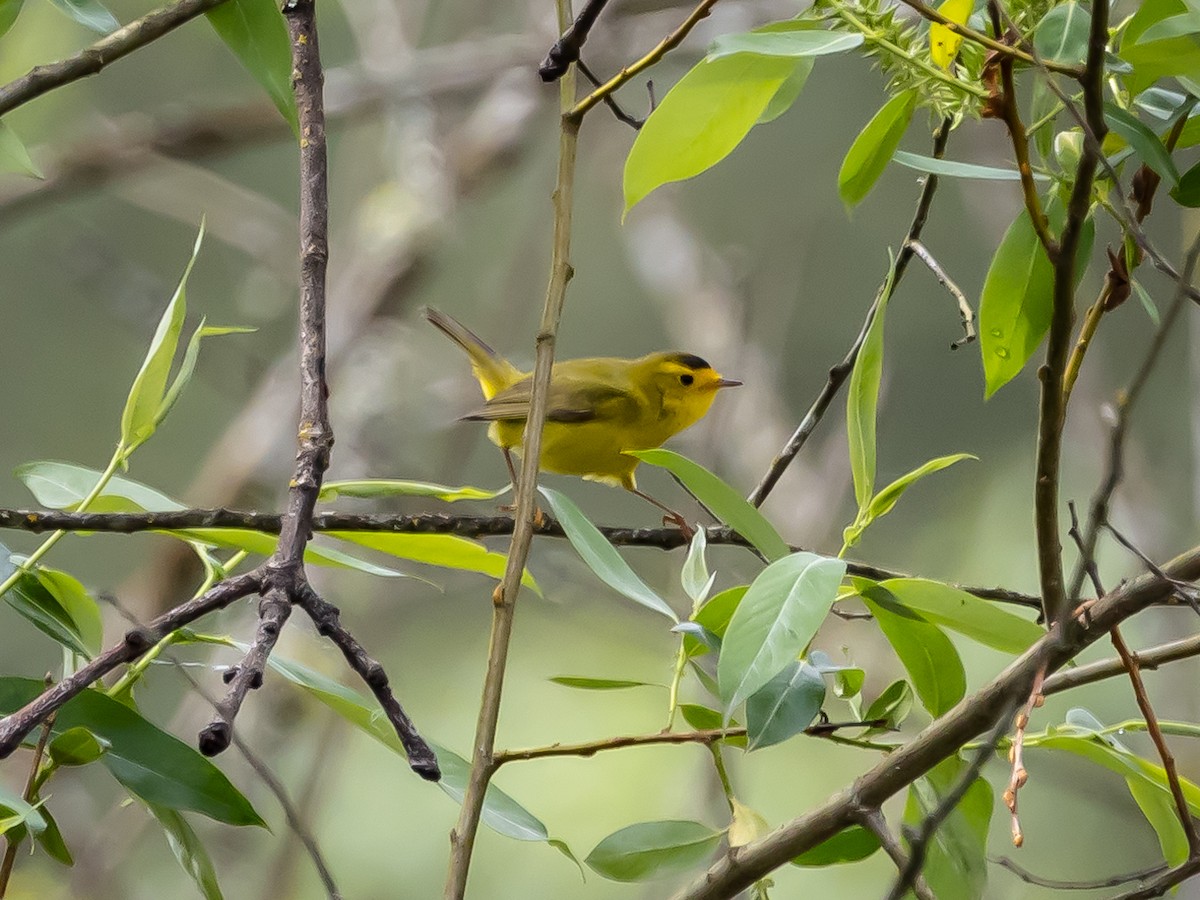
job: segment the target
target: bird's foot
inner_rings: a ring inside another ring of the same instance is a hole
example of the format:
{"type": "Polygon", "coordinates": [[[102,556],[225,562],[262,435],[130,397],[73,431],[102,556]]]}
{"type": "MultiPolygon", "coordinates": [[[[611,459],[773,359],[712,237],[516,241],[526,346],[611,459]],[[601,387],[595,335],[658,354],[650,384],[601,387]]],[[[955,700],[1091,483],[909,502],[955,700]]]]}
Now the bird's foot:
{"type": "Polygon", "coordinates": [[[690,543],[694,537],[695,533],[695,529],[690,526],[684,517],[681,514],[675,513],[663,516],[662,522],[664,526],[673,524],[677,527],[687,542],[690,543]]]}

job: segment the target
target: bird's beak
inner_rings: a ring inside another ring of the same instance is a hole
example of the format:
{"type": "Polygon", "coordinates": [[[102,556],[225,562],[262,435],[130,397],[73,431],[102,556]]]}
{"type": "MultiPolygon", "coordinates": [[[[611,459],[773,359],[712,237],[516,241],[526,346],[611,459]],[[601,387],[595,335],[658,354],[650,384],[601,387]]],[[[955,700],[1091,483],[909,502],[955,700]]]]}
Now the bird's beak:
{"type": "Polygon", "coordinates": [[[721,377],[714,384],[714,388],[720,388],[740,386],[744,383],[740,381],[721,377]]]}

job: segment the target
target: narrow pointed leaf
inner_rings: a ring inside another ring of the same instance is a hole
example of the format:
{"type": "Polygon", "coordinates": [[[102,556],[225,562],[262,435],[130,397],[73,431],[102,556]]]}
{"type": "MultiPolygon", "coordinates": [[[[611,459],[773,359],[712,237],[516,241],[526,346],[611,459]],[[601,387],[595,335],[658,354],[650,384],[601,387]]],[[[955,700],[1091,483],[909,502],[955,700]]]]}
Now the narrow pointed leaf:
{"type": "MultiPolygon", "coordinates": [[[[0,119],[0,171],[14,172],[40,179],[44,179],[44,175],[33,161],[20,137],[9,126],[6,122],[0,119]]],[[[4,8],[0,5],[0,15],[4,8]]]]}
{"type": "Polygon", "coordinates": [[[219,885],[214,864],[204,844],[183,815],[169,808],[147,803],[147,808],[159,823],[163,830],[176,861],[192,880],[205,900],[223,900],[223,895],[219,885]]]}
{"type": "Polygon", "coordinates": [[[1160,139],[1154,132],[1131,113],[1110,102],[1104,105],[1104,119],[1109,128],[1123,138],[1134,150],[1138,158],[1154,171],[1173,189],[1179,185],[1180,175],[1169,152],[1160,139]]]}
{"type": "MultiPolygon", "coordinates": [[[[1020,181],[1020,172],[1017,170],[935,158],[900,150],[896,150],[892,157],[894,161],[908,168],[941,176],[967,178],[983,180],[1020,181]]],[[[1039,173],[1034,173],[1035,180],[1048,181],[1048,177],[1039,173]]]]}
{"type": "MultiPolygon", "coordinates": [[[[326,536],[373,549],[403,559],[424,564],[479,573],[498,579],[502,578],[507,565],[507,558],[505,554],[488,550],[482,543],[455,535],[421,534],[405,534],[385,532],[329,531],[326,536]]],[[[522,583],[541,596],[541,589],[527,569],[522,578],[522,583]]]]}
{"type": "Polygon", "coordinates": [[[321,488],[320,500],[329,501],[342,497],[367,498],[371,499],[398,496],[430,497],[446,502],[454,502],[462,500],[490,500],[509,492],[509,486],[494,491],[470,486],[454,487],[425,482],[401,480],[375,479],[371,480],[341,481],[326,482],[321,488]]]}
{"type": "Polygon", "coordinates": [[[854,364],[847,393],[847,429],[851,467],[857,503],[860,514],[866,511],[873,494],[876,465],[876,422],[878,395],[882,376],[884,323],[893,280],[894,264],[889,273],[887,282],[881,293],[866,336],[854,364]]]}
{"type": "MultiPolygon", "coordinates": [[[[0,0],[0,37],[7,33],[15,22],[24,4],[24,0],[0,0]]],[[[4,125],[0,125],[0,129],[3,129],[4,125]]]]}
{"type": "Polygon", "coordinates": [[[51,0],[52,4],[81,25],[99,34],[106,35],[120,28],[120,22],[97,0],[51,0]]]}
{"type": "Polygon", "coordinates": [[[629,454],[649,464],[663,468],[670,472],[722,522],[744,537],[771,562],[788,555],[791,551],[770,522],[736,490],[703,467],[688,458],[669,450],[659,448],[645,451],[628,451],[629,454]]]}
{"type": "Polygon", "coordinates": [[[711,586],[712,578],[709,573],[705,557],[706,545],[706,533],[704,529],[697,529],[690,544],[688,553],[681,570],[681,584],[688,597],[695,603],[702,602],[711,586]]]}
{"type": "Polygon", "coordinates": [[[661,597],[642,581],[601,533],[583,514],[576,504],[560,492],[544,487],[539,487],[572,545],[595,575],[622,595],[677,622],[679,617],[661,597]]]}
{"type": "Polygon", "coordinates": [[[879,839],[870,831],[862,826],[855,825],[841,831],[825,841],[790,862],[794,865],[805,867],[815,867],[856,862],[869,857],[881,847],[879,839]]]}
{"type": "Polygon", "coordinates": [[[291,126],[294,132],[298,133],[298,117],[291,85],[291,48],[286,26],[279,7],[273,0],[228,0],[205,14],[216,32],[246,69],[265,90],[276,107],[291,126]]]}
{"type": "Polygon", "coordinates": [[[640,687],[652,687],[663,688],[663,684],[633,680],[611,679],[576,676],[555,676],[548,679],[553,683],[568,687],[585,690],[605,691],[626,689],[640,687]]]}
{"type": "Polygon", "coordinates": [[[821,56],[846,52],[863,44],[863,35],[856,32],[840,32],[814,28],[810,24],[793,20],[779,25],[793,27],[770,30],[759,29],[751,32],[721,35],[715,39],[707,55],[709,61],[720,59],[731,55],[744,53],[768,56],[797,58],[821,56]]]}
{"type": "Polygon", "coordinates": [[[891,98],[868,123],[856,138],[846,155],[838,176],[838,190],[844,205],[854,207],[867,196],[893,156],[911,120],[918,97],[917,92],[909,90],[891,98]]]}
{"type": "Polygon", "coordinates": [[[1046,634],[1044,630],[1032,621],[1002,610],[992,603],[940,582],[915,578],[900,578],[883,581],[879,585],[899,603],[932,623],[955,631],[982,644],[1007,653],[1020,654],[1046,634]]]}
{"type": "MultiPolygon", "coordinates": [[[[987,884],[987,838],[993,807],[992,789],[985,779],[977,777],[971,783],[960,803],[952,810],[933,835],[929,843],[923,872],[934,894],[941,900],[980,900],[987,884]]],[[[957,757],[950,757],[910,786],[904,816],[905,826],[916,829],[957,785],[968,765],[957,757]]]]}

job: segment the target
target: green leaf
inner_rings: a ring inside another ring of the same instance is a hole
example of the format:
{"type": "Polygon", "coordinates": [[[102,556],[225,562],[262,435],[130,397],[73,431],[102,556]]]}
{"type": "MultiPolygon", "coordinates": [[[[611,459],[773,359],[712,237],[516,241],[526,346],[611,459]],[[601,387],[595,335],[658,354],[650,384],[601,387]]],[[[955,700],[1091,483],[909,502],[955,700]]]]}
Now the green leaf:
{"type": "Polygon", "coordinates": [[[625,452],[649,464],[666,469],[716,517],[747,540],[770,562],[783,558],[792,551],[763,514],[729,485],[695,462],[673,451],[659,448],[649,450],[625,452]]]}
{"type": "Polygon", "coordinates": [[[1045,635],[1045,631],[1033,622],[998,608],[992,603],[940,582],[916,578],[898,578],[884,581],[878,585],[890,594],[890,599],[915,612],[928,622],[950,629],[982,644],[1006,653],[1020,654],[1045,635]]]}
{"type": "Polygon", "coordinates": [[[765,817],[752,808],[740,802],[736,797],[730,796],[728,801],[732,807],[732,815],[730,824],[727,830],[727,840],[730,847],[735,848],[747,845],[770,831],[770,827],[765,817]]]}
{"type": "MultiPolygon", "coordinates": [[[[711,597],[692,618],[692,622],[700,626],[719,640],[723,637],[734,612],[748,589],[747,584],[725,590],[711,597]]],[[[695,638],[688,636],[685,640],[685,651],[689,657],[703,655],[711,649],[695,638]]]]}
{"type": "Polygon", "coordinates": [[[195,330],[190,338],[177,374],[166,391],[157,412],[157,422],[161,422],[174,406],[192,377],[198,360],[200,344],[204,337],[252,333],[256,329],[236,326],[207,326],[203,318],[199,327],[195,330]]]}
{"type": "MultiPolygon", "coordinates": [[[[1003,237],[990,265],[980,299],[980,344],[986,383],[985,396],[989,397],[1019,373],[1038,347],[1049,328],[1053,303],[1053,268],[1033,229],[1027,210],[1023,209],[1003,237]]],[[[1094,222],[1090,217],[1085,224],[1077,252],[1076,283],[1083,276],[1094,236],[1094,222]]],[[[1051,201],[1046,208],[1052,233],[1059,232],[1066,215],[1062,203],[1051,201]]]]}
{"type": "Polygon", "coordinates": [[[1104,104],[1104,119],[1109,128],[1125,140],[1134,150],[1138,158],[1153,170],[1173,189],[1179,185],[1180,177],[1170,153],[1156,134],[1132,114],[1110,102],[1104,104]]]}
{"type": "Polygon", "coordinates": [[[826,617],[834,601],[846,567],[844,561],[822,557],[806,552],[798,552],[768,565],[752,583],[734,613],[724,636],[718,663],[718,682],[727,717],[744,700],[760,689],[798,657],[811,640],[826,617]]]}
{"type": "MultiPolygon", "coordinates": [[[[893,161],[912,169],[937,175],[985,180],[1020,181],[1020,172],[1014,169],[1001,168],[935,158],[900,150],[896,150],[892,157],[893,161]]],[[[1035,172],[1034,180],[1049,181],[1049,177],[1035,172]]]]}
{"type": "Polygon", "coordinates": [[[538,488],[547,499],[556,518],[562,526],[570,542],[596,576],[622,595],[677,622],[679,618],[667,603],[637,576],[615,549],[569,498],[557,491],[544,487],[538,488]]]}
{"type": "MultiPolygon", "coordinates": [[[[24,0],[0,0],[0,37],[9,31],[17,18],[23,6],[24,0]]],[[[0,131],[4,130],[4,125],[0,122],[0,131]]]]}
{"type": "MultiPolygon", "coordinates": [[[[403,747],[391,724],[382,713],[376,702],[301,664],[272,655],[268,662],[274,670],[330,708],[346,721],[401,756],[407,758],[403,747]]],[[[520,840],[533,841],[548,841],[548,831],[539,820],[492,782],[486,790],[482,818],[483,822],[498,833],[520,840]]],[[[443,776],[438,786],[458,803],[463,799],[471,767],[467,760],[431,741],[443,776]]],[[[230,645],[241,649],[247,646],[231,640],[230,645]]]]}
{"type": "MultiPolygon", "coordinates": [[[[927,848],[926,862],[923,871],[933,893],[941,900],[977,900],[982,896],[987,883],[987,838],[993,806],[992,789],[985,779],[976,777],[962,799],[933,834],[927,848]]],[[[969,765],[957,757],[952,757],[939,764],[910,786],[903,821],[908,828],[917,828],[958,784],[969,765]]]]}
{"type": "Polygon", "coordinates": [[[873,721],[882,720],[883,724],[869,729],[869,733],[892,731],[897,730],[907,718],[914,704],[913,689],[906,680],[900,679],[893,682],[871,703],[861,718],[865,721],[873,721]]]}
{"type": "Polygon", "coordinates": [[[663,684],[632,680],[611,679],[574,676],[556,676],[549,679],[553,683],[572,688],[601,691],[625,689],[639,687],[664,687],[663,684]]]}
{"type": "Polygon", "coordinates": [[[933,459],[895,480],[872,498],[864,514],[860,514],[853,525],[845,530],[844,539],[847,546],[853,546],[859,539],[863,531],[876,520],[890,512],[903,494],[910,486],[926,476],[946,468],[964,459],[978,459],[973,454],[960,453],[933,459]]]}
{"type": "Polygon", "coordinates": [[[710,575],[705,558],[706,544],[706,531],[701,528],[696,530],[691,540],[688,553],[681,570],[681,584],[688,597],[696,604],[700,604],[708,594],[715,579],[715,574],[710,575]]]}
{"type": "MultiPolygon", "coordinates": [[[[266,825],[250,803],[215,765],[190,746],[158,728],[133,710],[95,690],[87,689],[68,702],[57,712],[52,731],[55,736],[74,728],[84,727],[109,744],[109,750],[99,759],[113,776],[140,799],[178,810],[193,810],[221,822],[236,825],[266,825]]],[[[0,679],[0,714],[8,714],[30,702],[44,690],[40,680],[8,677],[0,679]]]]}
{"type": "Polygon", "coordinates": [[[470,486],[451,487],[438,484],[415,481],[377,479],[326,482],[321,488],[319,500],[330,501],[340,497],[368,498],[372,499],[397,496],[431,497],[446,502],[454,502],[462,500],[491,500],[511,490],[509,486],[493,491],[470,486]]]}
{"type": "Polygon", "coordinates": [[[33,836],[36,842],[52,859],[66,866],[74,866],[74,859],[63,837],[56,821],[44,803],[37,809],[45,822],[46,828],[33,836]]]}
{"type": "Polygon", "coordinates": [[[23,827],[37,835],[45,830],[46,822],[40,810],[17,794],[10,791],[0,784],[0,835],[17,827],[23,827]]]}
{"type": "Polygon", "coordinates": [[[1186,836],[1181,825],[1176,805],[1172,798],[1144,781],[1136,778],[1127,778],[1126,783],[1131,795],[1149,823],[1155,831],[1166,862],[1172,867],[1180,864],[1188,858],[1189,850],[1186,836]]]}
{"type": "Polygon", "coordinates": [[[895,270],[894,263],[889,269],[887,281],[879,296],[871,322],[853,367],[847,394],[847,429],[850,459],[856,498],[860,516],[866,511],[873,493],[876,468],[876,418],[878,394],[882,376],[884,323],[895,270]]]}
{"type": "Polygon", "coordinates": [[[813,867],[855,862],[868,858],[880,848],[880,842],[874,833],[862,826],[854,824],[790,861],[794,865],[805,867],[813,867]]]}
{"type": "Polygon", "coordinates": [[[865,682],[865,671],[860,667],[853,665],[834,663],[831,657],[823,651],[815,650],[809,654],[807,662],[823,675],[830,674],[834,676],[834,692],[838,698],[847,699],[857,696],[860,692],[865,682]]]}
{"type": "Polygon", "coordinates": [[[803,731],[817,717],[825,697],[825,684],[821,675],[814,667],[795,661],[787,666],[764,686],[746,700],[746,717],[749,741],[748,749],[753,750],[780,743],[803,731]]]}
{"type": "Polygon", "coordinates": [[[59,766],[81,766],[90,764],[101,758],[111,747],[108,741],[95,735],[85,727],[80,726],[65,730],[50,741],[47,750],[51,759],[59,766]]]}
{"type": "Polygon", "coordinates": [[[765,109],[760,115],[756,124],[765,124],[773,121],[789,109],[799,97],[815,64],[813,59],[800,59],[792,72],[779,87],[765,109]]]}
{"type": "MultiPolygon", "coordinates": [[[[91,491],[99,479],[101,473],[95,469],[71,463],[45,460],[22,464],[14,470],[15,477],[22,482],[40,504],[51,509],[74,510],[91,491]]],[[[118,475],[112,477],[101,495],[88,507],[91,512],[179,511],[186,508],[183,504],[148,486],[118,475]]]]}
{"type": "Polygon", "coordinates": [[[192,827],[182,815],[174,810],[147,802],[147,808],[159,823],[163,830],[172,852],[180,866],[191,878],[205,900],[223,900],[223,895],[219,886],[215,868],[206,848],[192,827]]]}
{"type": "Polygon", "coordinates": [[[1157,327],[1161,324],[1161,319],[1153,300],[1145,289],[1137,279],[1131,281],[1135,293],[1146,312],[1152,323],[1157,327]]]}
{"type": "Polygon", "coordinates": [[[964,697],[966,685],[965,673],[959,656],[952,643],[940,629],[898,602],[885,588],[875,586],[865,590],[862,595],[881,630],[904,666],[925,708],[936,718],[954,707],[964,697]]]}
{"type": "Polygon", "coordinates": [[[1178,185],[1170,190],[1170,196],[1182,206],[1193,208],[1200,207],[1200,163],[1196,163],[1181,176],[1178,185]]]}
{"type": "Polygon", "coordinates": [[[805,58],[846,52],[861,45],[864,39],[862,34],[815,29],[802,22],[792,20],[786,23],[776,23],[797,26],[793,29],[765,31],[760,29],[744,33],[720,35],[716,38],[708,52],[707,59],[711,61],[732,55],[745,53],[771,57],[805,58]]]}
{"type": "Polygon", "coordinates": [[[1083,63],[1086,59],[1090,25],[1090,12],[1079,3],[1070,0],[1052,8],[1039,22],[1034,33],[1034,49],[1046,61],[1072,65],[1083,63]]]}
{"type": "MultiPolygon", "coordinates": [[[[9,127],[7,123],[0,119],[0,171],[14,172],[31,176],[40,179],[44,179],[44,175],[31,158],[24,144],[16,133],[9,127]]],[[[0,17],[6,9],[0,5],[0,17]]],[[[7,28],[0,28],[0,35],[7,28]]]]}
{"type": "Polygon", "coordinates": [[[186,312],[186,284],[201,247],[205,230],[202,224],[180,281],[159,322],[144,361],[131,387],[121,421],[121,443],[127,452],[138,446],[153,434],[161,420],[160,412],[166,395],[168,378],[175,355],[186,312]]]}
{"type": "Polygon", "coordinates": [[[891,98],[870,121],[855,139],[844,160],[838,176],[839,195],[846,206],[853,207],[866,197],[892,158],[911,120],[918,97],[917,91],[910,90],[891,98]]]}
{"type": "Polygon", "coordinates": [[[1128,36],[1122,43],[1120,55],[1134,69],[1134,73],[1126,77],[1125,82],[1131,94],[1136,95],[1162,78],[1171,77],[1200,77],[1200,36],[1191,34],[1132,44],[1128,36]]]}
{"type": "Polygon", "coordinates": [[[106,35],[120,28],[120,22],[97,0],[51,0],[52,4],[74,20],[85,27],[102,35],[106,35]]]}
{"type": "Polygon", "coordinates": [[[53,597],[71,622],[74,632],[86,648],[89,658],[100,653],[103,639],[103,627],[99,604],[77,579],[65,572],[38,565],[32,574],[53,597]]]}
{"type": "Polygon", "coordinates": [[[719,162],[738,146],[803,60],[739,53],[715,60],[702,60],[671,88],[640,129],[627,158],[622,179],[626,214],[652,191],[665,184],[694,177],[719,162]]]}
{"type": "MultiPolygon", "coordinates": [[[[701,731],[713,731],[740,727],[736,720],[731,720],[727,723],[723,722],[723,715],[717,710],[698,704],[681,703],[678,708],[685,721],[695,729],[701,731]]],[[[745,735],[735,735],[721,739],[730,746],[747,747],[747,739],[745,735]]]]}
{"type": "MultiPolygon", "coordinates": [[[[248,529],[222,528],[195,528],[175,530],[158,529],[154,532],[200,545],[242,550],[268,558],[274,553],[278,543],[278,536],[248,529]]],[[[307,563],[337,568],[344,568],[382,577],[416,577],[409,574],[361,560],[333,548],[311,541],[305,546],[304,559],[307,563]]],[[[342,537],[345,533],[331,533],[323,536],[342,537]]]]}
{"type": "MultiPolygon", "coordinates": [[[[345,531],[324,532],[327,537],[346,541],[382,552],[399,558],[430,565],[479,573],[498,579],[503,577],[507,564],[506,554],[490,551],[480,542],[454,535],[442,534],[406,534],[383,532],[345,531]]],[[[527,569],[522,577],[522,584],[541,596],[540,588],[527,569]]]]}
{"type": "Polygon", "coordinates": [[[586,864],[603,877],[620,882],[644,881],[687,871],[707,860],[721,839],[722,834],[698,822],[677,820],[639,823],[619,830],[604,838],[585,859],[586,864]]]}
{"type": "MultiPolygon", "coordinates": [[[[3,594],[3,600],[20,615],[53,640],[69,650],[86,658],[89,654],[81,634],[69,615],[33,574],[25,573],[3,594]]],[[[5,549],[0,549],[0,580],[7,579],[17,568],[5,549]]]]}
{"type": "Polygon", "coordinates": [[[290,42],[286,25],[278,5],[274,0],[228,0],[205,14],[217,33],[251,75],[266,91],[274,104],[298,136],[299,131],[298,118],[291,82],[292,63],[290,42]]]}

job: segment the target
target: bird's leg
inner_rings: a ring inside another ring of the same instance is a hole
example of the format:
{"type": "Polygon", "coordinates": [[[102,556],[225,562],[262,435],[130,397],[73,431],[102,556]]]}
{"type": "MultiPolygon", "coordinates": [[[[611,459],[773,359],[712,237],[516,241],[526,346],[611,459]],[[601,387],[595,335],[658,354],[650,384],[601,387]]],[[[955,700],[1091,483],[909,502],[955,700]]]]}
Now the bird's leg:
{"type": "MultiPolygon", "coordinates": [[[[500,511],[512,512],[516,511],[515,496],[518,482],[518,478],[510,448],[501,447],[510,477],[514,498],[514,504],[506,504],[499,507],[500,511]]],[[[545,517],[539,505],[535,502],[534,511],[534,524],[536,528],[541,528],[545,521],[545,517]]]]}
{"type": "Polygon", "coordinates": [[[686,540],[690,542],[696,532],[688,523],[684,516],[647,494],[632,487],[628,489],[636,495],[646,500],[666,513],[663,519],[663,524],[672,523],[676,525],[686,540]]]}

